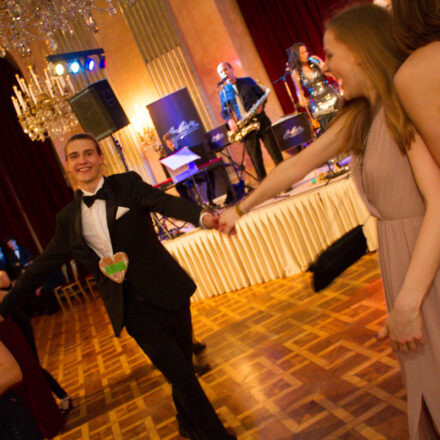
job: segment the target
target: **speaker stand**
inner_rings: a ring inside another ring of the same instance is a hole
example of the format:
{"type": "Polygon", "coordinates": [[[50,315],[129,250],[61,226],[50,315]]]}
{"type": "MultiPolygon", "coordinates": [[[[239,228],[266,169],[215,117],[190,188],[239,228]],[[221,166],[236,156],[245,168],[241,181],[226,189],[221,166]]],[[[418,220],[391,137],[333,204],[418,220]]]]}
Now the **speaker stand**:
{"type": "Polygon", "coordinates": [[[112,135],[110,135],[111,138],[119,155],[124,166],[126,172],[130,171],[129,170],[129,168],[126,162],[122,147],[121,146],[118,140],[112,135]]]}

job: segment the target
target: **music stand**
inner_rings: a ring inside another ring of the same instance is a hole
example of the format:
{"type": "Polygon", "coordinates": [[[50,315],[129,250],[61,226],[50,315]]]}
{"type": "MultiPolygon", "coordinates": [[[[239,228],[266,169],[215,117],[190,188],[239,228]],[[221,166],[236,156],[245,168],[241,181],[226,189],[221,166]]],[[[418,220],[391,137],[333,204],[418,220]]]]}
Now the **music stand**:
{"type": "MultiPolygon", "coordinates": [[[[239,163],[234,160],[229,149],[230,143],[228,139],[228,126],[224,124],[211,130],[206,135],[210,149],[216,153],[228,159],[227,165],[232,165],[236,177],[239,182],[231,185],[234,189],[233,202],[243,197],[243,193],[245,188],[243,174],[249,175],[252,179],[257,180],[256,177],[247,171],[244,165],[245,149],[243,146],[241,162],[239,163]]],[[[254,189],[248,186],[247,185],[245,189],[254,189]]]]}
{"type": "Polygon", "coordinates": [[[160,161],[167,169],[174,183],[179,183],[190,179],[192,181],[194,189],[194,197],[198,204],[205,206],[198,189],[197,183],[194,176],[200,172],[194,162],[201,158],[187,147],[183,147],[170,155],[160,160],[160,161]]]}

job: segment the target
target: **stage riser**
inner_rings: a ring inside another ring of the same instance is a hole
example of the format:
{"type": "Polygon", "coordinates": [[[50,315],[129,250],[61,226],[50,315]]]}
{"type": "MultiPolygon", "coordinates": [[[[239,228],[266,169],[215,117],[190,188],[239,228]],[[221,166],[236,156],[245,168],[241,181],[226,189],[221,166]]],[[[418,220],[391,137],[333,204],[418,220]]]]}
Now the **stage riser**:
{"type": "Polygon", "coordinates": [[[366,222],[364,229],[370,251],[377,250],[377,241],[375,223],[369,214],[355,187],[354,182],[348,177],[324,186],[301,193],[256,210],[242,218],[237,225],[237,236],[228,237],[216,231],[197,230],[176,239],[165,242],[165,246],[193,278],[198,287],[193,300],[209,297],[305,271],[318,255],[333,242],[357,225],[366,222]]]}

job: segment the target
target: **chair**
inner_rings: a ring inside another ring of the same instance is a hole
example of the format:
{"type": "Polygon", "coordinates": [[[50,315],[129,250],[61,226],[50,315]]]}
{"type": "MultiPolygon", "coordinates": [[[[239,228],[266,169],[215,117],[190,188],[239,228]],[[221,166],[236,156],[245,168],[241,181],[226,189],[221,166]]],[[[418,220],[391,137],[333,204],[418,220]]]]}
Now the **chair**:
{"type": "Polygon", "coordinates": [[[96,294],[95,290],[97,287],[96,281],[95,281],[94,277],[90,274],[84,278],[84,279],[91,294],[94,300],[95,298],[96,300],[96,294]]]}
{"type": "MultiPolygon", "coordinates": [[[[70,282],[67,284],[55,287],[53,290],[56,298],[62,310],[65,311],[65,308],[62,300],[65,299],[70,309],[73,309],[73,304],[71,300],[73,299],[81,301],[81,294],[89,302],[89,298],[80,281],[78,276],[78,272],[76,263],[73,259],[69,262],[74,281],[70,282]]],[[[63,265],[62,270],[68,281],[69,281],[69,277],[67,275],[67,269],[66,265],[63,265]]]]}

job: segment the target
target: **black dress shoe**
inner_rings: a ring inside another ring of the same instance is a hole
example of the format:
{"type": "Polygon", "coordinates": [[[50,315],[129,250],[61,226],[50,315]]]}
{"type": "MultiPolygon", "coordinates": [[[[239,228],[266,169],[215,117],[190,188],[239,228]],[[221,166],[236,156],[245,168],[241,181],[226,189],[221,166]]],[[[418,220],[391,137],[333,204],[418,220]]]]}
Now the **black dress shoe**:
{"type": "Polygon", "coordinates": [[[194,365],[193,370],[194,368],[194,373],[199,377],[203,375],[211,370],[211,368],[209,364],[205,364],[201,365],[194,365]]]}
{"type": "Polygon", "coordinates": [[[197,355],[199,354],[206,349],[206,344],[201,342],[195,342],[197,343],[193,343],[192,348],[194,354],[197,355]]]}

